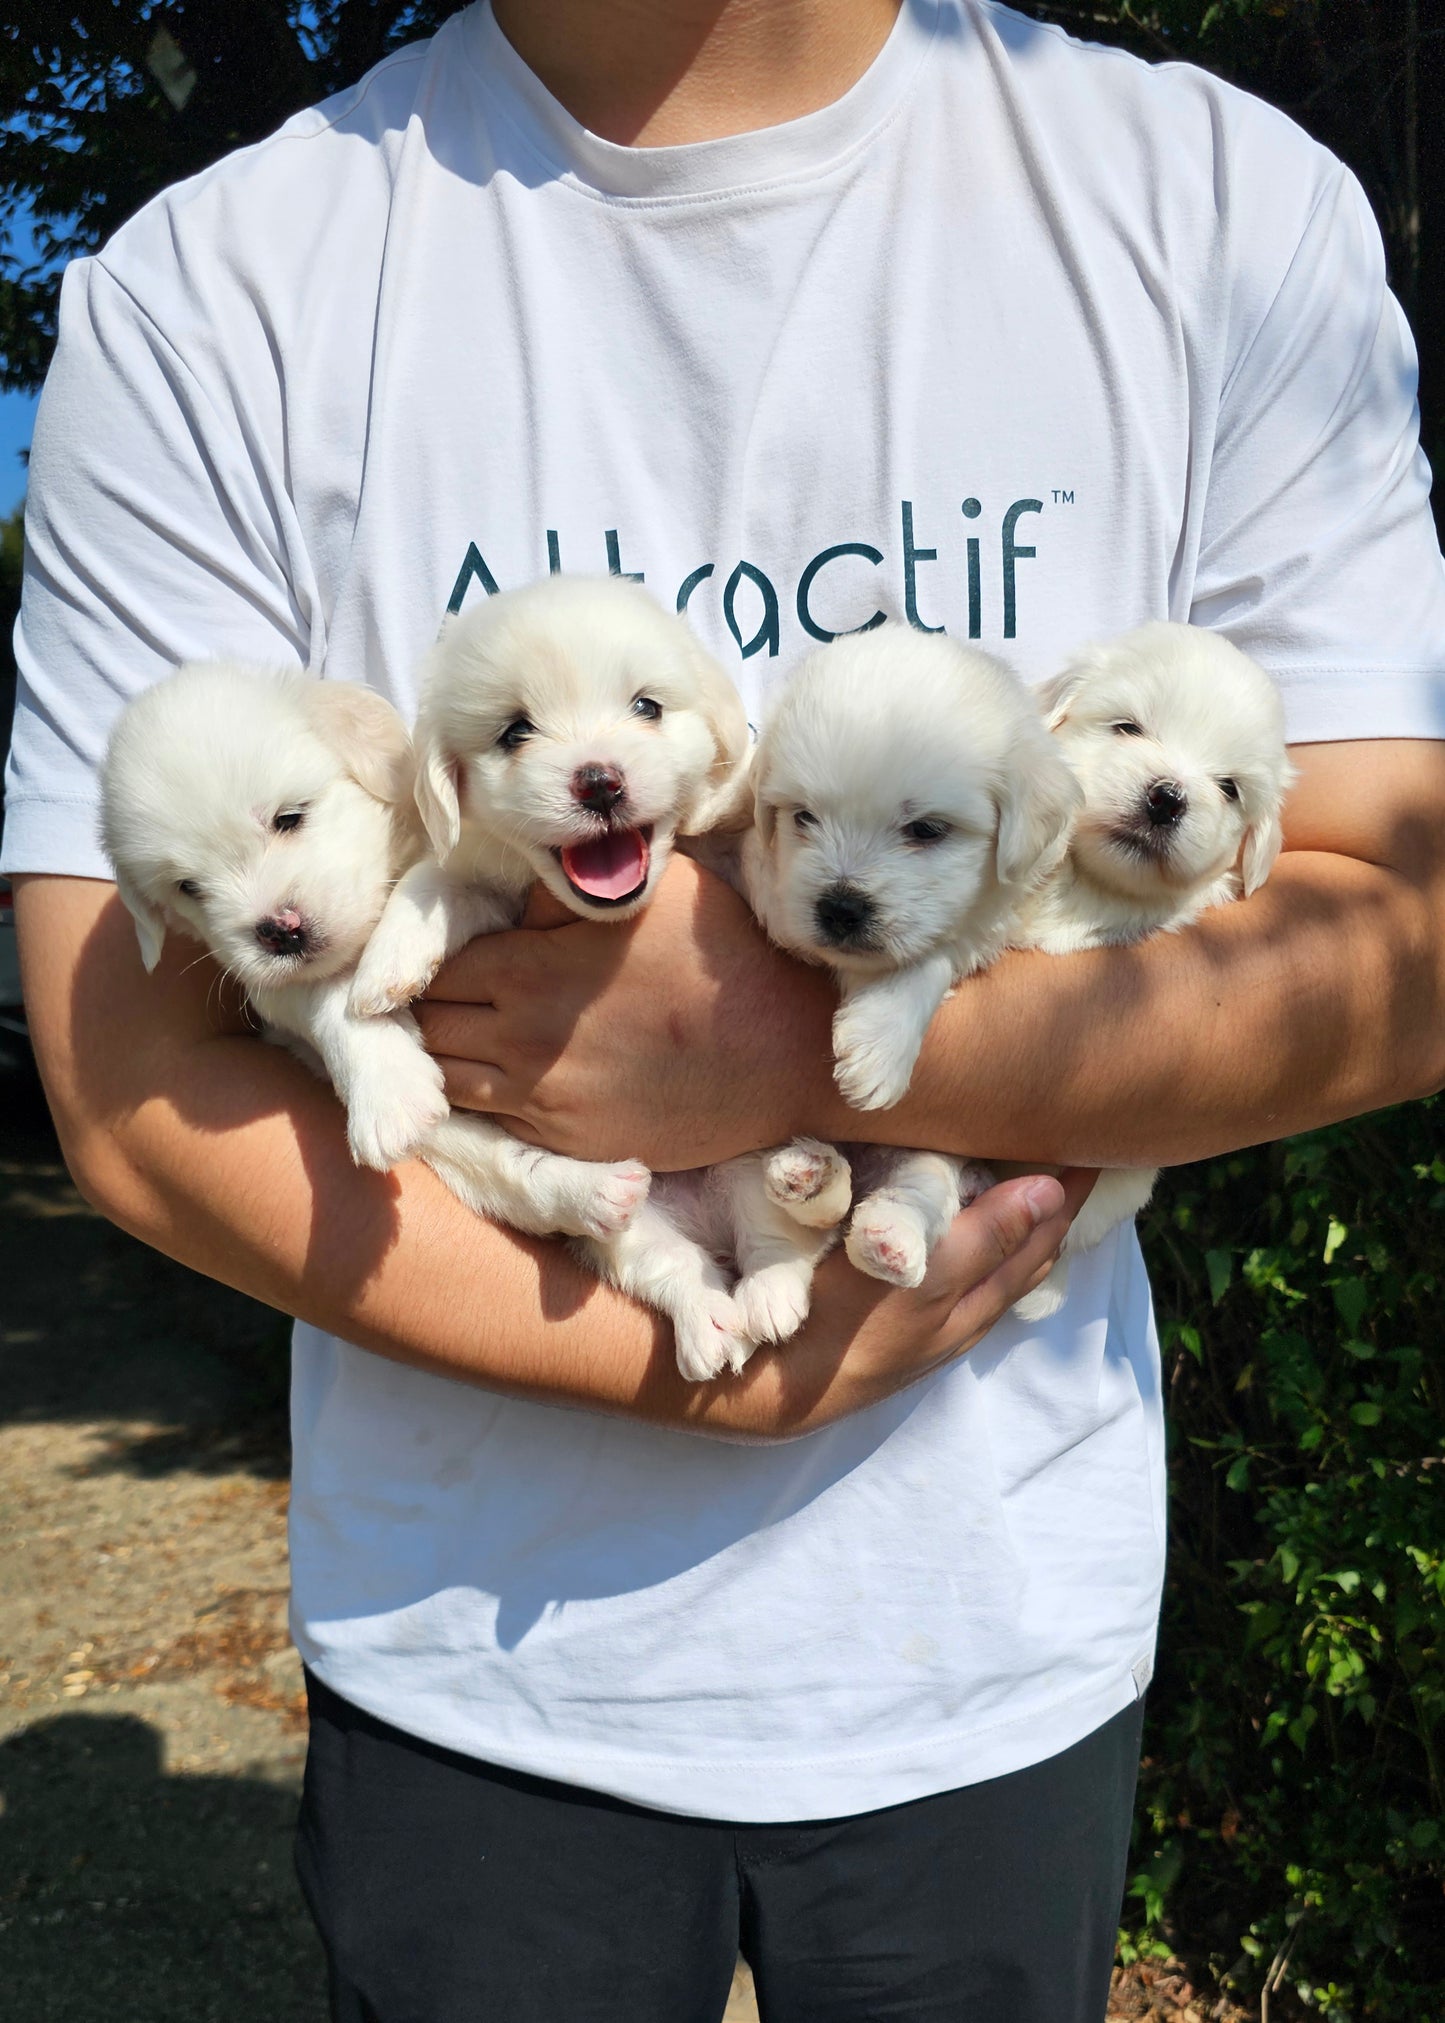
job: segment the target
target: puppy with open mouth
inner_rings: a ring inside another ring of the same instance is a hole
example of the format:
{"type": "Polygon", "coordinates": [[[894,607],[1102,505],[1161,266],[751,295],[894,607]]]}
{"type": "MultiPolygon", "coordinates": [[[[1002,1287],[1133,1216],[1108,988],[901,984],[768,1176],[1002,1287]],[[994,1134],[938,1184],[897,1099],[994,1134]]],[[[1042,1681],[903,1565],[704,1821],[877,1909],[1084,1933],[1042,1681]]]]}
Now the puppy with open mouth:
{"type": "MultiPolygon", "coordinates": [[[[683,623],[627,579],[555,578],[497,595],[447,626],[426,667],[417,732],[417,800],[434,852],[401,878],[358,968],[351,1001],[358,1017],[387,1017],[422,993],[445,958],[471,938],[517,925],[537,880],[584,919],[624,921],[649,902],[678,838],[747,819],[749,733],[738,693],[683,623]]],[[[638,1162],[590,1166],[528,1147],[489,1119],[472,1116],[465,1159],[450,1164],[429,1140],[427,1158],[477,1211],[533,1233],[571,1235],[594,1270],[673,1321],[680,1370],[694,1381],[741,1367],[758,1342],[792,1333],[807,1311],[806,1286],[839,1212],[839,1160],[811,1140],[692,1173],[652,1177],[638,1162]]]]}
{"type": "MultiPolygon", "coordinates": [[[[897,623],[838,639],[811,656],[789,680],[763,726],[754,766],[756,822],[741,844],[739,882],[755,913],[779,947],[835,972],[842,999],[833,1027],[836,1081],[848,1101],[862,1111],[890,1107],[905,1094],[928,1024],[953,985],[995,959],[1008,945],[1021,905],[1066,849],[1079,792],[1027,689],[1005,665],[978,651],[897,623]]],[[[993,1181],[987,1167],[938,1153],[849,1145],[858,1197],[847,1235],[848,1256],[865,1273],[901,1285],[916,1285],[953,1215],[993,1181]]]]}
{"type": "MultiPolygon", "coordinates": [[[[1124,945],[1185,926],[1209,908],[1253,893],[1266,881],[1282,846],[1281,808],[1294,772],[1286,753],[1283,706],[1267,673],[1220,635],[1181,624],[1153,622],[1109,642],[1084,648],[1041,694],[1047,727],[1081,785],[1083,804],[1066,857],[1024,906],[1014,944],[1059,954],[1108,945],[1124,945]]],[[[1146,1205],[1158,1176],[1153,1169],[1116,1169],[1103,1172],[1074,1222],[1055,1270],[1015,1307],[1022,1319],[1039,1320],[1057,1311],[1065,1296],[1069,1255],[1090,1249],[1146,1205]]]]}

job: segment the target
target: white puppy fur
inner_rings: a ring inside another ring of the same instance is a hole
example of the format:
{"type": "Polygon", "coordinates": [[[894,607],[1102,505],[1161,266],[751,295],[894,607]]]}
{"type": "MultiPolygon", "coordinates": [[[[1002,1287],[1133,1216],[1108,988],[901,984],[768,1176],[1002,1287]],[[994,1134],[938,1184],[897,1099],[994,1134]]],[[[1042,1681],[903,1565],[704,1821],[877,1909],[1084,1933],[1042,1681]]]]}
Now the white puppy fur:
{"type": "MultiPolygon", "coordinates": [[[[1028,902],[1013,938],[1017,945],[1059,953],[1136,942],[1153,933],[1177,930],[1213,906],[1251,894],[1264,883],[1282,847],[1281,807],[1294,771],[1286,755],[1283,710],[1277,691],[1265,672],[1218,633],[1157,621],[1106,643],[1086,647],[1041,693],[1047,726],[1082,787],[1083,805],[1066,858],[1028,902]]],[[[1025,1319],[1038,1320],[1056,1311],[1065,1296],[1068,1255],[1092,1248],[1112,1229],[1143,1209],[1158,1177],[1155,1170],[1123,1169],[1103,1172],[1072,1226],[1059,1265],[1015,1310],[1025,1319]]]]}
{"type": "Polygon", "coordinates": [[[221,662],[191,665],[146,690],[128,705],[112,734],[102,774],[102,831],[123,900],[134,918],[145,968],[154,970],[169,926],[204,944],[241,987],[262,1023],[327,1072],[347,1109],[352,1150],[359,1162],[384,1168],[448,1115],[440,1072],[421,1049],[413,1020],[404,1011],[383,1022],[364,1022],[349,1011],[350,976],[397,876],[423,845],[413,805],[410,745],[403,723],[383,699],[361,687],[221,662]]]}
{"type": "MultiPolygon", "coordinates": [[[[951,986],[993,960],[1008,944],[1023,900],[1064,854],[1080,792],[1026,689],[1005,665],[945,637],[892,624],[837,640],[809,658],[786,685],[764,726],[754,764],[756,827],[742,840],[740,882],[757,916],[780,947],[835,971],[843,995],[833,1028],[836,1080],[850,1103],[863,1110],[892,1106],[905,1094],[928,1024],[951,986]]],[[[951,1217],[992,1181],[986,1168],[939,1154],[874,1148],[856,1153],[860,1199],[848,1231],[847,1251],[858,1268],[893,1283],[915,1286],[951,1217]]]]}
{"type": "MultiPolygon", "coordinates": [[[[737,691],[684,625],[628,580],[558,577],[495,596],[446,627],[426,666],[416,735],[417,801],[435,853],[401,878],[359,966],[351,1003],[361,1017],[388,1016],[422,991],[444,959],[470,938],[516,925],[537,880],[583,918],[628,920],[649,902],[677,836],[747,819],[748,728],[737,691]]],[[[591,1165],[536,1151],[485,1118],[472,1119],[486,1152],[445,1177],[481,1212],[526,1230],[579,1237],[581,1255],[606,1279],[672,1318],[682,1374],[697,1380],[743,1364],[756,1342],[793,1332],[807,1309],[803,1277],[831,1238],[808,1227],[811,1202],[837,1194],[836,1163],[828,1149],[804,1145],[654,1182],[638,1161],[591,1165]],[[743,1278],[734,1300],[732,1275],[719,1256],[735,1260],[743,1278]],[[807,1196],[801,1217],[779,1205],[807,1196]]]]}

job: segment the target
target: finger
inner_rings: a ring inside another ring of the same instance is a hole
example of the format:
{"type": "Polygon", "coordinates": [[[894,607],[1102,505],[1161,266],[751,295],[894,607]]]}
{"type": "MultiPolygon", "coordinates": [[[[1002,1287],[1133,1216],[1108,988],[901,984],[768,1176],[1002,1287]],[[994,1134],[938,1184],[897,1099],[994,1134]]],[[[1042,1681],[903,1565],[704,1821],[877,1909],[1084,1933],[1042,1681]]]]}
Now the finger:
{"type": "Polygon", "coordinates": [[[1094,1167],[1069,1167],[1060,1169],[1057,1177],[1064,1188],[1070,1217],[1076,1215],[1089,1196],[1099,1177],[1101,1169],[1094,1167]]]}
{"type": "Polygon", "coordinates": [[[425,1047],[435,1056],[453,1056],[459,1059],[485,1063],[503,1049],[497,1044],[500,1033],[500,1015],[493,1005],[460,1001],[422,999],[409,1007],[417,1021],[425,1047]]]}
{"type": "Polygon", "coordinates": [[[500,951],[498,945],[508,939],[505,934],[477,936],[457,951],[441,966],[428,988],[423,1001],[443,1001],[463,1003],[473,1006],[489,1005],[493,1002],[495,978],[500,951]]]}
{"type": "Polygon", "coordinates": [[[1072,1217],[1065,1185],[1048,1175],[1025,1175],[990,1188],[959,1215],[936,1252],[923,1288],[926,1293],[935,1277],[937,1293],[950,1304],[955,1319],[997,1300],[999,1311],[1022,1293],[1030,1273],[1062,1243],[1072,1217]]]}
{"type": "Polygon", "coordinates": [[[548,929],[577,923],[578,915],[560,900],[544,885],[539,881],[533,884],[521,926],[530,929],[548,929]]]}
{"type": "Polygon", "coordinates": [[[438,1053],[434,1057],[442,1072],[448,1101],[457,1108],[504,1116],[510,1120],[521,1100],[521,1094],[502,1069],[495,1065],[438,1053]]]}

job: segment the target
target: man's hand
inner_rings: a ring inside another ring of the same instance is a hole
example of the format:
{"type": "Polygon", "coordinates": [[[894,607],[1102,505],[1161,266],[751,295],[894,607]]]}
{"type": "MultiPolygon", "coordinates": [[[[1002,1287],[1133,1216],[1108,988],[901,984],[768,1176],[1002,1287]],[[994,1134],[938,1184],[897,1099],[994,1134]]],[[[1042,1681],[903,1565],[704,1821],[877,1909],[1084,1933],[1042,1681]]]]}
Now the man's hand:
{"type": "MultiPolygon", "coordinates": [[[[777,1348],[758,1352],[731,1388],[745,1419],[752,1389],[765,1407],[765,1422],[776,1431],[802,1433],[865,1408],[911,1386],[979,1342],[1021,1296],[1043,1280],[1097,1175],[1092,1169],[1070,1169],[1056,1179],[1039,1175],[1014,1179],[990,1189],[961,1213],[936,1249],[922,1284],[912,1292],[890,1288],[855,1271],[842,1251],[833,1252],[815,1275],[811,1311],[799,1335],[777,1348]]],[[[697,1390],[699,1409],[709,1410],[711,1385],[697,1390]]]]}
{"type": "Polygon", "coordinates": [[[476,939],[445,966],[416,1010],[428,1046],[442,1065],[453,1104],[500,1115],[522,1137],[569,1156],[590,1159],[639,1158],[656,1171],[706,1165],[777,1142],[804,1127],[816,1135],[845,1135],[842,1105],[831,1080],[831,1021],[838,995],[830,975],[806,968],[771,946],[736,893],[688,859],[674,856],[651,904],[631,921],[615,925],[580,921],[544,893],[534,900],[523,929],[476,939]]]}

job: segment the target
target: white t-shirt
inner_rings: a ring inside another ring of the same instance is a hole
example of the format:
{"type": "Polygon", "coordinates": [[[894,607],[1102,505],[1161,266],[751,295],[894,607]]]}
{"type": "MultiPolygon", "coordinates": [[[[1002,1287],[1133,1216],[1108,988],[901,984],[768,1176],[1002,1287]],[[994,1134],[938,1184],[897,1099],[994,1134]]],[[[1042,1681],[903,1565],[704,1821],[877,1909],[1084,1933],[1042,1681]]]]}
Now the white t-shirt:
{"type": "MultiPolygon", "coordinates": [[[[786,126],[682,148],[626,150],[581,130],[525,68],[479,5],[323,107],[155,201],[65,282],[60,348],[37,423],[6,866],[105,876],[95,828],[95,764],[123,699],[190,656],[289,657],[413,704],[415,668],[445,609],[548,569],[637,571],[731,666],[753,707],[808,644],[887,610],[979,641],[1042,677],[1079,641],[1164,616],[1223,628],[1279,678],[1294,739],[1445,735],[1445,589],[1415,437],[1413,348],[1385,285],[1378,235],[1352,178],[1278,113],[1187,67],[1151,68],[975,0],[908,0],[888,44],[844,99],[786,126]]],[[[1132,1699],[1149,1675],[1165,1544],[1158,1358],[1138,1245],[1126,1234],[1075,1265],[1066,1311],[1035,1332],[1006,1321],[963,1362],[888,1403],[793,1444],[752,1449],[493,1395],[402,1367],[300,1326],[295,1356],[294,1629],[305,1659],[342,1695],[409,1731],[475,1755],[685,1813],[758,1820],[845,1815],[1011,1771],[1072,1744],[1132,1699]]]]}

